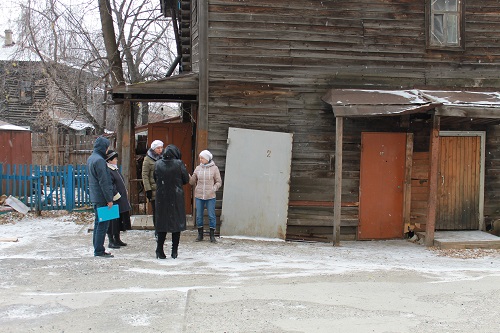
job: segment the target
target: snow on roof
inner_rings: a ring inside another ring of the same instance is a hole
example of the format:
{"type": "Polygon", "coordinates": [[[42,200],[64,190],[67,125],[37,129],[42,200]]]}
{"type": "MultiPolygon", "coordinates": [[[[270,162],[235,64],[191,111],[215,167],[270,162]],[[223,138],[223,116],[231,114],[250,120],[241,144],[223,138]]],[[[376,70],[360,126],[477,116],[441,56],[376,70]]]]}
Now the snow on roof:
{"type": "Polygon", "coordinates": [[[93,125],[87,122],[82,121],[73,119],[61,119],[61,118],[57,121],[61,124],[74,130],[83,130],[89,128],[95,129],[93,125]]]}
{"type": "Polygon", "coordinates": [[[0,122],[0,130],[18,131],[29,131],[29,129],[8,123],[1,121],[0,122]]]}
{"type": "Polygon", "coordinates": [[[436,102],[442,103],[444,105],[459,105],[482,106],[500,106],[500,93],[496,92],[488,92],[466,91],[441,91],[421,90],[420,92],[424,97],[436,102]]]}
{"type": "Polygon", "coordinates": [[[500,106],[500,93],[496,92],[474,91],[448,91],[426,90],[419,90],[415,89],[409,90],[376,90],[354,89],[330,89],[323,99],[333,106],[364,105],[403,105],[437,103],[445,105],[491,106],[500,106]]]}

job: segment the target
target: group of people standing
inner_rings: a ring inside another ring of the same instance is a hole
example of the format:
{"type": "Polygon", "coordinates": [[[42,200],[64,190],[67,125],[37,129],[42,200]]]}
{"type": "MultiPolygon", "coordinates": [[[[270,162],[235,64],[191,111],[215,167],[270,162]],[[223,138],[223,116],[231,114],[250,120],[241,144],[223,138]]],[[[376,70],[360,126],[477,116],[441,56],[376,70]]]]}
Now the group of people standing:
{"type": "Polygon", "coordinates": [[[128,245],[120,239],[120,231],[131,230],[130,213],[131,207],[128,199],[128,195],[123,177],[118,168],[118,153],[109,149],[110,142],[107,138],[100,136],[95,140],[93,152],[87,161],[87,168],[89,184],[89,189],[90,201],[94,204],[95,218],[93,236],[94,256],[99,257],[114,257],[111,253],[105,251],[104,243],[106,234],[108,235],[109,243],[108,248],[117,248],[128,245]],[[110,209],[114,204],[118,205],[119,213],[119,217],[111,220],[101,221],[98,216],[97,209],[106,206],[110,209]]]}
{"type": "MultiPolygon", "coordinates": [[[[189,174],[182,159],[180,150],[176,146],[171,144],[164,148],[163,142],[159,140],[154,140],[144,159],[142,167],[142,177],[146,198],[151,203],[153,214],[153,221],[157,245],[155,253],[157,259],[166,259],[164,248],[167,233],[172,233],[171,258],[177,258],[181,231],[186,231],[186,218],[183,185],[189,183],[195,187],[196,221],[198,232],[197,241],[203,241],[203,214],[206,207],[209,219],[210,241],[216,243],[215,236],[216,223],[215,210],[216,192],[222,185],[219,169],[212,160],[213,156],[208,150],[203,150],[199,155],[200,164],[195,169],[192,175],[189,174]]],[[[123,178],[118,169],[118,154],[109,148],[110,141],[103,137],[98,137],[94,144],[94,150],[87,162],[89,182],[90,199],[94,206],[95,216],[93,241],[94,247],[94,256],[103,257],[114,257],[111,253],[105,251],[104,244],[106,232],[108,236],[110,249],[128,245],[120,239],[120,231],[130,230],[130,205],[123,178]],[[112,207],[113,203],[119,205],[120,217],[115,220],[100,222],[98,218],[97,208],[105,206],[112,207]]]]}

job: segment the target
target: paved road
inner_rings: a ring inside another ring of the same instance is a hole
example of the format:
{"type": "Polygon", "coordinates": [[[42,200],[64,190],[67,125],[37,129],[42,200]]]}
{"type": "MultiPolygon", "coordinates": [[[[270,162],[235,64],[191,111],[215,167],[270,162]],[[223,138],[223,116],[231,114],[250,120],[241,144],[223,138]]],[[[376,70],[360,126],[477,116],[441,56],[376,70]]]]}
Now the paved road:
{"type": "Polygon", "coordinates": [[[344,242],[340,248],[328,244],[286,242],[222,238],[217,244],[194,242],[195,233],[191,231],[182,234],[178,259],[157,260],[154,256],[155,241],[151,231],[129,231],[121,238],[130,245],[114,251],[115,259],[92,258],[91,239],[86,226],[60,220],[28,220],[17,223],[0,225],[0,236],[20,238],[18,243],[0,243],[0,332],[9,332],[491,332],[497,333],[500,326],[500,253],[494,252],[472,259],[451,258],[406,241],[344,242]]]}

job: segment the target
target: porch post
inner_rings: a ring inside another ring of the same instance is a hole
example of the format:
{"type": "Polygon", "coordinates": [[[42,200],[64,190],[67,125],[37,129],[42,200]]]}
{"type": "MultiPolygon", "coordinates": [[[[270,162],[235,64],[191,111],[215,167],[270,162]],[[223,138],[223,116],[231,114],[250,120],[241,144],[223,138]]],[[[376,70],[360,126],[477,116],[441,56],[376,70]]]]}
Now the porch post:
{"type": "Polygon", "coordinates": [[[333,230],[333,246],[337,246],[340,245],[340,235],[341,213],[341,208],[342,176],[342,165],[343,127],[343,117],[336,116],[336,137],[335,160],[335,178],[334,201],[334,207],[333,230]]]}
{"type": "Polygon", "coordinates": [[[132,144],[132,140],[135,139],[133,132],[133,127],[132,125],[134,117],[133,118],[132,111],[131,102],[127,99],[123,104],[123,120],[122,143],[122,147],[115,147],[122,155],[120,157],[122,164],[122,173],[124,178],[124,182],[127,189],[130,192],[129,180],[131,179],[130,170],[131,163],[135,163],[135,160],[132,160],[131,152],[132,144]]]}
{"type": "Polygon", "coordinates": [[[434,245],[434,236],[436,219],[438,174],[439,152],[440,152],[439,143],[440,117],[436,115],[433,115],[433,123],[430,135],[430,149],[429,160],[430,164],[429,171],[429,196],[427,208],[427,219],[426,228],[425,245],[429,247],[434,245]]]}

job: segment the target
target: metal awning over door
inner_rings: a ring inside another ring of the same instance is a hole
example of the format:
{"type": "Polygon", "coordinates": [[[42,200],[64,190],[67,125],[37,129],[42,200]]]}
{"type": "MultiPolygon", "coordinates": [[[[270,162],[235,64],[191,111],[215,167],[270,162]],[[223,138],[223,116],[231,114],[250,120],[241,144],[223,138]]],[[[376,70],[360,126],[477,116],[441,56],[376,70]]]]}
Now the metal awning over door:
{"type": "Polygon", "coordinates": [[[352,89],[330,89],[322,99],[331,105],[336,116],[349,117],[394,116],[406,115],[418,113],[426,113],[432,110],[433,114],[443,117],[458,117],[486,119],[491,123],[500,123],[500,93],[496,92],[474,91],[444,91],[411,89],[413,90],[374,90],[352,89]]]}

